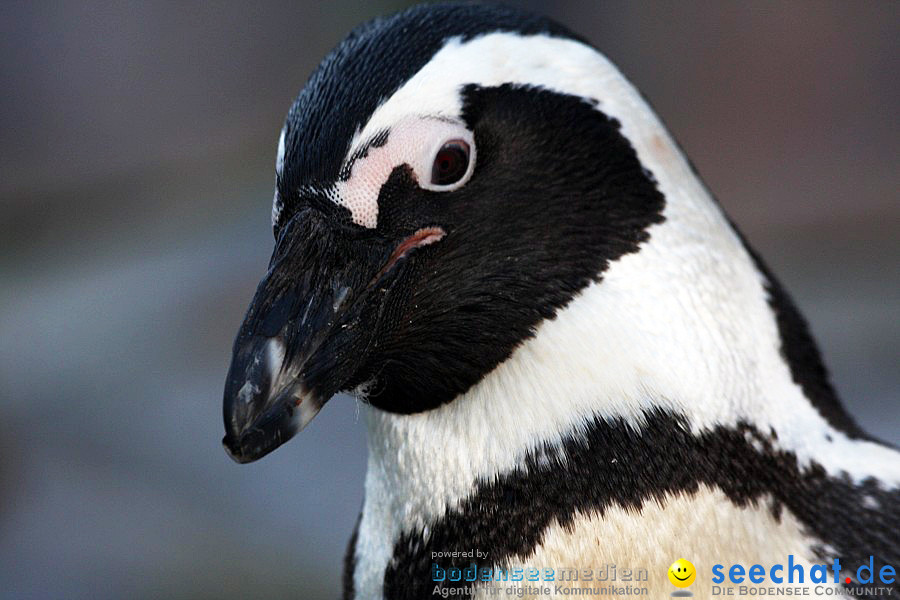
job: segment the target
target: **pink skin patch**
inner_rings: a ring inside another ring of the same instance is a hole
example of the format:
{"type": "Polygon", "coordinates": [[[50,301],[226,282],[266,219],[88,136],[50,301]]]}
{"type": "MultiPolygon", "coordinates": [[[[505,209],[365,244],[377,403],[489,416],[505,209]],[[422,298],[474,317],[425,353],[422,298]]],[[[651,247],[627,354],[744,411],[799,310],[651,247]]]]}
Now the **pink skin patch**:
{"type": "Polygon", "coordinates": [[[416,231],[401,242],[393,252],[385,268],[388,269],[399,260],[404,257],[413,249],[425,246],[440,241],[447,234],[441,227],[426,227],[416,231]]]}
{"type": "MultiPolygon", "coordinates": [[[[459,187],[467,181],[474,166],[474,143],[472,134],[461,123],[437,117],[419,116],[410,116],[393,125],[390,129],[386,143],[382,146],[369,148],[366,156],[357,159],[352,165],[349,179],[336,184],[330,195],[334,202],[347,208],[351,212],[353,223],[372,229],[377,226],[378,208],[378,196],[382,187],[396,167],[406,164],[411,168],[420,187],[437,191],[450,191],[459,187]],[[433,163],[437,153],[444,143],[455,139],[464,140],[470,147],[470,158],[469,171],[460,181],[450,186],[436,186],[430,183],[433,163]]],[[[366,140],[359,140],[350,151],[351,157],[366,140]]]]}
{"type": "Polygon", "coordinates": [[[398,262],[409,254],[412,250],[438,242],[445,237],[446,233],[441,227],[432,226],[419,229],[414,233],[401,241],[391,254],[386,264],[377,274],[371,282],[376,282],[398,262]]]}

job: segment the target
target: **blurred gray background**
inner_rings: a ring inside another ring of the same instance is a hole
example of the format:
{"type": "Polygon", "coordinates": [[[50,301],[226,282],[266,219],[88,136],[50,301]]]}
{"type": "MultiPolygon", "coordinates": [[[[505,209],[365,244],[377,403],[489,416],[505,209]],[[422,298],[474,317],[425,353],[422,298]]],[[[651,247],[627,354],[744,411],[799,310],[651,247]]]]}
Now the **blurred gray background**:
{"type": "MultiPolygon", "coordinates": [[[[276,140],[286,111],[316,62],[358,22],[405,5],[401,2],[315,2],[307,0],[217,4],[156,2],[2,3],[0,11],[0,595],[12,598],[337,598],[341,558],[362,499],[365,433],[349,398],[334,399],[302,435],[258,464],[237,467],[222,451],[221,394],[234,335],[273,245],[269,219],[276,140]]],[[[900,442],[898,346],[900,293],[899,108],[900,2],[774,4],[535,2],[525,4],[555,17],[590,38],[644,91],[736,222],[777,272],[809,318],[844,399],[864,426],[884,439],[900,442]]]]}

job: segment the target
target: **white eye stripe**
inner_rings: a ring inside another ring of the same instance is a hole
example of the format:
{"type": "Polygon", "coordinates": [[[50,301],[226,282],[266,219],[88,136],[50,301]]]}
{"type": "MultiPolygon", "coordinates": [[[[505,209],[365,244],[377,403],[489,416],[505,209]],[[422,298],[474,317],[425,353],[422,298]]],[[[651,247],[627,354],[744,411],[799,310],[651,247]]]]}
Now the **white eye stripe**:
{"type": "MultiPolygon", "coordinates": [[[[435,191],[451,191],[466,183],[474,171],[476,151],[471,135],[459,120],[462,109],[462,89],[469,84],[488,87],[509,83],[535,86],[588,99],[600,99],[603,112],[622,123],[622,132],[635,147],[642,162],[655,174],[669,169],[677,177],[694,177],[666,132],[635,90],[604,57],[591,48],[575,41],[541,35],[525,36],[508,33],[491,33],[467,40],[453,38],[415,75],[379,106],[366,123],[354,136],[346,162],[350,177],[326,191],[335,202],[348,208],[356,224],[376,228],[378,215],[377,196],[395,166],[406,163],[412,167],[420,186],[435,191]],[[464,139],[471,147],[469,168],[464,178],[450,187],[430,187],[430,171],[434,156],[442,144],[453,138],[464,139]],[[351,161],[348,157],[358,157],[375,136],[388,130],[388,140],[384,146],[367,148],[366,156],[351,161]],[[434,135],[441,125],[458,128],[456,135],[434,135]],[[420,136],[406,135],[417,130],[420,136]]],[[[283,151],[281,142],[278,165],[284,163],[283,151]]]]}
{"type": "Polygon", "coordinates": [[[278,223],[281,212],[283,208],[283,203],[281,200],[279,193],[276,188],[276,190],[274,194],[273,201],[271,217],[272,227],[274,228],[278,223]]]}
{"type": "Polygon", "coordinates": [[[285,143],[286,129],[283,127],[280,133],[277,149],[276,162],[276,173],[279,177],[282,175],[285,155],[285,143]]]}
{"type": "MultiPolygon", "coordinates": [[[[282,175],[283,171],[285,152],[285,145],[286,127],[283,127],[280,133],[277,147],[276,162],[275,166],[276,170],[276,178],[280,179],[282,175]]],[[[283,207],[283,203],[280,197],[277,186],[273,198],[271,217],[272,228],[276,227],[283,207]]]]}

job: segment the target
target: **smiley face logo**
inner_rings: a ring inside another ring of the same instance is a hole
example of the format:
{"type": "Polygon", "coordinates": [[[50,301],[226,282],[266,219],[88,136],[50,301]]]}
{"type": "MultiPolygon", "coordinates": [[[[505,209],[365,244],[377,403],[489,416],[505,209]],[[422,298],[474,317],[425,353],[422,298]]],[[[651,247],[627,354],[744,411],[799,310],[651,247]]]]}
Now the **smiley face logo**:
{"type": "Polygon", "coordinates": [[[681,558],[674,562],[668,569],[668,578],[673,585],[680,588],[685,588],[691,585],[694,581],[696,577],[696,570],[693,564],[685,559],[681,558]]]}

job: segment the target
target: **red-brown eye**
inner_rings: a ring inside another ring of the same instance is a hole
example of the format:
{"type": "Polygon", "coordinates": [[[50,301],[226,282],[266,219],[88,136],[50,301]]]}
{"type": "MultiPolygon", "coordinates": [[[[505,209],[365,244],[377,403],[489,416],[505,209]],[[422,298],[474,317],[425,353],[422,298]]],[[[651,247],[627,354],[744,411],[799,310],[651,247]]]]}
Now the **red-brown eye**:
{"type": "Polygon", "coordinates": [[[442,186],[451,185],[461,180],[468,171],[470,150],[468,144],[461,140],[451,140],[443,145],[437,153],[433,163],[431,178],[431,184],[442,186]]]}

